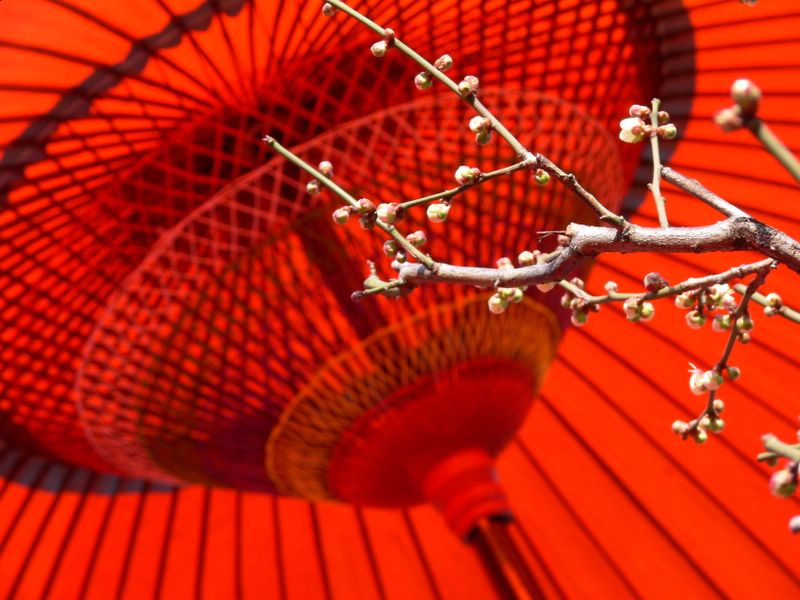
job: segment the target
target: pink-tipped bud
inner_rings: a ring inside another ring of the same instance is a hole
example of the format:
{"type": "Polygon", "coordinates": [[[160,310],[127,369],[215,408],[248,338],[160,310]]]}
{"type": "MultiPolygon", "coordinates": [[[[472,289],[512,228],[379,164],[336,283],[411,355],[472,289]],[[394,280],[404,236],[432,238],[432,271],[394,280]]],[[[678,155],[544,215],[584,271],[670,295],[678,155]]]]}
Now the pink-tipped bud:
{"type": "Polygon", "coordinates": [[[407,235],[406,238],[411,244],[418,248],[423,246],[427,241],[427,236],[425,232],[421,230],[416,231],[407,235]]]}
{"type": "Polygon", "coordinates": [[[348,222],[350,215],[350,211],[348,207],[341,207],[333,211],[332,216],[333,219],[336,224],[343,225],[348,222]]]}
{"type": "Polygon", "coordinates": [[[741,109],[744,116],[750,116],[754,115],[762,96],[761,90],[751,81],[747,79],[738,79],[732,84],[730,92],[733,100],[741,109]]]}
{"type": "Polygon", "coordinates": [[[668,124],[657,127],[657,135],[662,138],[667,140],[671,140],[677,138],[677,128],[673,123],[668,123],[668,124]]]}
{"type": "Polygon", "coordinates": [[[744,122],[741,115],[741,110],[739,106],[722,109],[714,115],[714,120],[717,125],[725,131],[733,131],[739,129],[743,126],[744,122]]]}
{"type": "Polygon", "coordinates": [[[604,290],[605,290],[607,294],[612,294],[617,292],[618,290],[618,285],[616,282],[612,281],[607,281],[604,285],[604,290]]]}
{"type": "Polygon", "coordinates": [[[623,311],[627,319],[631,321],[636,322],[640,320],[639,309],[639,300],[636,298],[629,298],[624,301],[623,306],[623,311]]]}
{"type": "Polygon", "coordinates": [[[478,133],[487,129],[491,129],[491,124],[490,120],[484,117],[480,116],[475,116],[470,119],[468,127],[472,133],[478,133]]]}
{"type": "Polygon", "coordinates": [[[643,280],[643,284],[646,289],[651,292],[656,292],[668,286],[668,283],[660,273],[654,272],[650,272],[645,276],[643,280]]]}
{"type": "Polygon", "coordinates": [[[378,205],[376,211],[377,219],[387,224],[392,224],[397,221],[400,214],[400,208],[398,204],[394,203],[383,203],[378,205]]]}
{"type": "Polygon", "coordinates": [[[466,75],[463,79],[458,85],[458,90],[460,94],[464,97],[472,95],[477,94],[479,87],[479,81],[477,77],[470,75],[466,75]]]}
{"type": "Polygon", "coordinates": [[[356,207],[357,212],[361,214],[367,214],[375,210],[374,203],[370,200],[366,198],[361,198],[357,200],[356,207]]]}
{"type": "Polygon", "coordinates": [[[463,185],[475,183],[479,178],[481,174],[480,170],[474,167],[470,167],[466,165],[460,165],[455,172],[455,179],[459,185],[463,185]]]}
{"type": "Polygon", "coordinates": [[[434,63],[435,68],[443,72],[447,71],[453,66],[454,62],[452,57],[448,54],[444,54],[438,58],[434,63]]]}
{"type": "Polygon", "coordinates": [[[322,8],[322,14],[327,17],[331,17],[335,15],[338,10],[336,7],[331,4],[326,2],[322,8]]]}
{"type": "Polygon", "coordinates": [[[649,107],[641,105],[635,104],[629,108],[629,116],[641,119],[646,119],[650,117],[651,111],[649,107]]]}
{"type": "Polygon", "coordinates": [[[318,170],[325,176],[329,178],[333,177],[333,164],[329,161],[325,160],[325,161],[320,162],[318,166],[318,170]]]}
{"type": "Polygon", "coordinates": [[[669,122],[670,118],[670,116],[668,112],[662,110],[657,113],[657,118],[659,126],[660,125],[665,125],[669,122]]]}
{"type": "Polygon", "coordinates": [[[419,73],[415,76],[414,83],[418,90],[425,90],[429,88],[433,85],[433,78],[431,74],[424,71],[419,73]]]}
{"type": "Polygon", "coordinates": [[[431,222],[438,223],[444,222],[447,218],[450,208],[449,204],[439,203],[438,203],[428,205],[426,212],[427,217],[431,222]]]}
{"type": "Polygon", "coordinates": [[[373,56],[380,58],[384,56],[388,49],[388,45],[385,40],[381,40],[372,44],[370,49],[373,56]]]}

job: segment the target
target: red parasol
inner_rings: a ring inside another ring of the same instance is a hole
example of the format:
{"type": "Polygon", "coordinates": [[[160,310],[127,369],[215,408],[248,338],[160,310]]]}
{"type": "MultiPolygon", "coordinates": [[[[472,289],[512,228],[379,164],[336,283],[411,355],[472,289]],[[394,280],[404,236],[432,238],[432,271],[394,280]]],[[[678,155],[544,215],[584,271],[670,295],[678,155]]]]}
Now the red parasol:
{"type": "MultiPolygon", "coordinates": [[[[267,130],[310,159],[330,158],[350,189],[409,198],[440,186],[461,161],[506,165],[510,154],[499,143],[479,152],[461,130],[467,114],[446,95],[416,96],[413,66],[391,55],[379,62],[367,53],[372,35],[346,19],[322,19],[317,3],[152,0],[105,6],[70,0],[0,3],[0,145],[2,373],[0,399],[0,597],[104,598],[109,597],[495,597],[517,573],[547,597],[791,596],[800,582],[784,517],[798,509],[768,497],[765,472],[752,461],[762,432],[791,433],[800,403],[782,384],[798,374],[787,330],[767,321],[739,358],[746,375],[729,393],[729,430],[706,449],[688,448],[668,431],[672,419],[697,413],[682,374],[686,362],[710,363],[720,341],[675,327],[682,314],[635,327],[611,309],[561,342],[537,403],[529,404],[555,352],[564,317],[546,295],[498,318],[487,313],[480,293],[454,288],[425,288],[398,302],[348,300],[365,272],[361,260],[380,252],[378,238],[330,224],[330,199],[305,195],[305,181],[293,166],[267,155],[256,139],[267,130]],[[462,536],[478,525],[477,545],[489,568],[446,525],[462,536]],[[445,520],[429,506],[410,507],[425,498],[440,506],[445,520]],[[482,518],[514,514],[509,526],[482,518]]],[[[450,52],[464,71],[479,73],[486,98],[525,139],[577,172],[610,202],[632,183],[627,202],[635,206],[645,177],[634,171],[637,148],[613,141],[613,129],[629,105],[659,94],[684,131],[669,162],[794,235],[793,184],[743,134],[724,137],[709,120],[735,77],[750,76],[765,90],[764,115],[789,140],[795,132],[797,9],[770,2],[754,11],[733,2],[585,2],[363,3],[362,8],[428,57],[450,52]]],[[[535,241],[535,233],[580,217],[565,193],[518,178],[483,188],[431,239],[433,253],[483,265],[535,241]]],[[[635,281],[654,266],[681,277],[721,267],[722,257],[601,260],[589,282],[635,281]]],[[[688,197],[669,193],[672,220],[690,224],[708,217],[688,197]]],[[[788,276],[780,286],[789,298],[798,285],[788,276]]],[[[655,221],[646,202],[637,219],[655,221]]]]}

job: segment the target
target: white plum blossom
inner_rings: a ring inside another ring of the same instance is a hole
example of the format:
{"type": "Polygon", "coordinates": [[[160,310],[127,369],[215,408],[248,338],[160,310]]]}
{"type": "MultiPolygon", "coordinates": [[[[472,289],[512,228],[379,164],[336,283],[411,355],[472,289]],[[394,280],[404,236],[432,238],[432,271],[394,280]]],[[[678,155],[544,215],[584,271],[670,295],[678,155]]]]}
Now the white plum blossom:
{"type": "Polygon", "coordinates": [[[636,143],[641,141],[645,138],[646,125],[639,117],[630,117],[621,120],[619,124],[621,130],[619,134],[619,139],[624,142],[631,143],[636,143]]]}

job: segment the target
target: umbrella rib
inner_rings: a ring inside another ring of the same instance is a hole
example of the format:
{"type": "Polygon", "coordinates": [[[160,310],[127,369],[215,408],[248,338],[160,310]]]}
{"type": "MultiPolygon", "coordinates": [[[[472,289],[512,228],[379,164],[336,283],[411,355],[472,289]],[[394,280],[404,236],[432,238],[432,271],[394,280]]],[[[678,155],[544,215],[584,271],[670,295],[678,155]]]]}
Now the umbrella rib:
{"type": "Polygon", "coordinates": [[[534,469],[546,481],[548,486],[558,499],[560,503],[568,512],[591,543],[605,560],[608,565],[618,576],[621,582],[631,593],[635,598],[643,598],[619,565],[613,558],[613,554],[608,551],[586,524],[569,500],[534,456],[532,452],[522,440],[517,436],[514,441],[534,469]]]}

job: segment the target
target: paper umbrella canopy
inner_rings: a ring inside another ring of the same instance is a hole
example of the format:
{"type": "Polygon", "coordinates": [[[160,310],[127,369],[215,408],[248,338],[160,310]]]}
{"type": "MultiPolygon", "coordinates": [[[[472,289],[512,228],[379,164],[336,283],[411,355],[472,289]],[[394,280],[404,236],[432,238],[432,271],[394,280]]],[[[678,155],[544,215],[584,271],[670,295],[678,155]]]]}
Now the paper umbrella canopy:
{"type": "MultiPolygon", "coordinates": [[[[471,109],[439,85],[420,93],[412,83],[418,67],[395,51],[376,59],[368,49],[379,38],[347,15],[321,16],[322,3],[245,0],[5,0],[0,12],[0,598],[415,598],[790,598],[800,593],[797,542],[785,528],[798,503],[769,496],[768,469],[754,460],[763,432],[794,436],[800,405],[795,334],[789,325],[758,317],[753,341],[733,356],[745,375],[726,392],[728,429],[702,449],[671,434],[672,420],[697,415],[701,401],[686,388],[685,363],[712,365],[725,342],[716,333],[688,331],[681,312],[665,305],[651,324],[628,324],[619,308],[607,307],[580,329],[572,328],[556,293],[533,292],[499,317],[486,310],[487,292],[462,286],[424,285],[403,299],[349,299],[368,273],[366,259],[390,276],[379,234],[332,223],[333,195],[306,193],[307,175],[259,142],[267,133],[313,164],[325,158],[335,165],[335,180],[355,195],[386,201],[413,198],[449,187],[458,164],[499,169],[515,157],[499,139],[478,147],[466,129],[471,109]]],[[[800,4],[766,0],[754,8],[732,0],[528,0],[411,2],[367,0],[352,4],[430,59],[449,52],[458,73],[479,75],[482,99],[527,146],[552,158],[607,204],[645,225],[657,222],[646,191],[651,159],[617,138],[617,124],[631,105],[659,96],[679,128],[679,139],[663,148],[667,163],[789,234],[800,235],[797,186],[746,132],[722,133],[712,122],[734,79],[749,76],[764,90],[762,115],[791,146],[800,137],[800,4]]],[[[423,211],[408,211],[407,230],[426,228],[430,255],[451,263],[480,265],[554,242],[538,234],[594,218],[562,185],[539,186],[525,173],[478,185],[454,204],[446,224],[425,223],[423,211]]],[[[742,263],[746,255],[604,257],[582,274],[597,289],[608,279],[638,290],[643,274],[657,269],[676,281],[742,263]]],[[[713,222],[717,217],[678,189],[666,189],[671,220],[680,226],[713,222]]],[[[769,280],[788,300],[800,290],[796,277],[779,271],[769,280]]]]}

